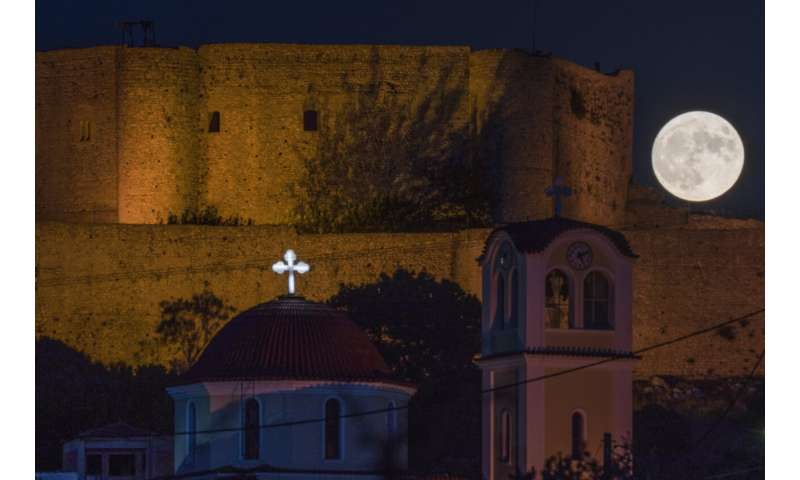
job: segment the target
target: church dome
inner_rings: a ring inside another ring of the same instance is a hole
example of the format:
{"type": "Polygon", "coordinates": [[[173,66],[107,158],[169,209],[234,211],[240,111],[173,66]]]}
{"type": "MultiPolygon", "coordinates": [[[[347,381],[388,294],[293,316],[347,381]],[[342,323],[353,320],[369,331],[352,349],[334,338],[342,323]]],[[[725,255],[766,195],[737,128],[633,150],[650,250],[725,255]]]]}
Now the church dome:
{"type": "Polygon", "coordinates": [[[249,380],[304,380],[369,381],[408,384],[395,378],[379,353],[366,334],[344,313],[326,305],[307,301],[303,297],[287,295],[256,306],[236,316],[217,333],[202,353],[199,359],[181,379],[180,383],[185,384],[206,381],[249,380]]]}

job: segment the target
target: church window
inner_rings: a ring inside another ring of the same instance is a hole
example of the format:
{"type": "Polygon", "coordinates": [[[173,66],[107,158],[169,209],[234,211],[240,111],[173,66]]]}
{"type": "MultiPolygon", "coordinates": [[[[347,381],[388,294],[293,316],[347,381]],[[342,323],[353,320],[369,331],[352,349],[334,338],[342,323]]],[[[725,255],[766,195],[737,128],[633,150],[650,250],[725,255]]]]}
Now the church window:
{"type": "Polygon", "coordinates": [[[603,464],[608,466],[612,462],[613,450],[612,438],[612,434],[606,431],[603,435],[603,464]]]}
{"type": "Polygon", "coordinates": [[[506,294],[504,274],[500,273],[497,277],[496,302],[495,323],[501,329],[505,324],[505,312],[506,294]]]}
{"type": "Polygon", "coordinates": [[[86,120],[82,120],[80,123],[80,141],[86,142],[91,140],[92,136],[93,125],[91,121],[86,120]]]}
{"type": "Polygon", "coordinates": [[[585,419],[582,413],[577,411],[572,414],[571,421],[571,439],[572,457],[579,460],[583,458],[586,445],[585,430],[585,419]]]}
{"type": "Polygon", "coordinates": [[[132,476],[136,474],[135,459],[135,454],[110,454],[108,461],[108,470],[109,476],[132,476]]]}
{"type": "Polygon", "coordinates": [[[571,291],[569,278],[561,270],[554,270],[547,275],[545,283],[546,328],[563,329],[569,328],[573,326],[571,306],[571,291]]]}
{"type": "Polygon", "coordinates": [[[397,432],[397,414],[396,407],[394,402],[389,402],[387,409],[387,431],[389,435],[391,441],[391,437],[397,432]]]}
{"type": "Polygon", "coordinates": [[[336,399],[329,399],[325,404],[324,439],[325,453],[325,460],[334,459],[341,459],[341,409],[340,402],[336,399]]]}
{"type": "Polygon", "coordinates": [[[500,419],[500,461],[506,463],[510,463],[511,455],[512,423],[510,411],[506,409],[501,412],[500,419]]]}
{"type": "Polygon", "coordinates": [[[196,442],[196,432],[197,428],[196,415],[196,408],[194,402],[189,402],[187,412],[187,459],[189,463],[193,463],[195,458],[196,442]]]}
{"type": "Polygon", "coordinates": [[[220,112],[214,111],[209,114],[209,120],[208,133],[216,133],[220,132],[220,112]]]}
{"type": "Polygon", "coordinates": [[[305,110],[303,116],[303,123],[304,131],[317,131],[318,127],[318,114],[316,110],[305,110]]]}
{"type": "Polygon", "coordinates": [[[510,307],[509,326],[514,329],[519,323],[518,317],[519,311],[519,290],[518,271],[515,269],[512,273],[511,277],[510,292],[510,307]]]}
{"type": "Polygon", "coordinates": [[[597,271],[593,271],[588,274],[584,281],[584,328],[591,329],[608,329],[612,328],[610,314],[610,298],[611,289],[607,278],[601,273],[597,271]]]}
{"type": "Polygon", "coordinates": [[[102,456],[99,454],[88,454],[86,457],[85,475],[102,475],[102,456]]]}
{"type": "Polygon", "coordinates": [[[259,459],[260,441],[260,419],[259,404],[256,399],[250,398],[245,402],[244,409],[244,440],[243,457],[247,460],[259,459]]]}

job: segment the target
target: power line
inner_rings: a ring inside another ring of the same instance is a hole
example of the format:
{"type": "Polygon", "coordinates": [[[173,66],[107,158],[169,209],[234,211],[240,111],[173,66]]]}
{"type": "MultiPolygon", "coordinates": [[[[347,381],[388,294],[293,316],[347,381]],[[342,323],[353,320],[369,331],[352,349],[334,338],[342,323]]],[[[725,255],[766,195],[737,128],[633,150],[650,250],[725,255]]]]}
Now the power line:
{"type": "Polygon", "coordinates": [[[764,465],[758,465],[744,469],[726,472],[720,474],[716,474],[709,476],[703,478],[707,480],[714,479],[727,478],[732,476],[739,475],[744,473],[748,473],[764,469],[764,465]]]}
{"type": "MultiPolygon", "coordinates": [[[[634,355],[639,355],[655,349],[670,345],[721,328],[730,324],[742,321],[764,312],[764,308],[745,315],[699,330],[690,333],[667,341],[662,342],[631,352],[634,355]]],[[[611,356],[592,363],[528,379],[488,389],[482,390],[483,393],[505,389],[554,377],[581,370],[587,368],[611,362],[622,359],[618,356],[611,356]]]]}
{"type": "MultiPolygon", "coordinates": [[[[85,283],[106,282],[112,282],[124,280],[135,280],[141,278],[155,276],[167,276],[185,274],[241,270],[252,268],[268,269],[275,262],[261,259],[250,259],[242,262],[213,264],[200,267],[192,267],[194,266],[120,272],[94,275],[84,275],[69,277],[44,278],[37,281],[37,287],[51,287],[85,283]]],[[[430,249],[440,246],[452,246],[456,241],[460,244],[469,244],[482,243],[484,240],[458,240],[454,235],[448,238],[420,242],[406,246],[390,245],[390,246],[359,249],[342,252],[305,256],[304,261],[322,261],[345,260],[350,259],[357,255],[364,254],[374,256],[381,253],[390,252],[413,252],[418,251],[422,248],[430,249]]]]}
{"type": "MultiPolygon", "coordinates": [[[[640,349],[632,353],[636,355],[674,344],[681,341],[716,330],[735,322],[739,322],[764,312],[766,310],[762,309],[736,318],[725,321],[703,329],[640,349]]],[[[621,359],[617,356],[612,356],[598,361],[548,374],[501,386],[480,390],[483,394],[514,387],[523,384],[532,383],[568,374],[621,359]]],[[[228,428],[176,432],[169,434],[153,434],[146,437],[160,437],[169,436],[226,433],[246,430],[246,427],[232,427],[228,428]]],[[[341,415],[337,416],[339,419],[352,418],[409,409],[409,404],[398,406],[371,410],[341,415]]],[[[259,425],[259,429],[275,428],[324,422],[326,418],[307,419],[259,425]]]]}

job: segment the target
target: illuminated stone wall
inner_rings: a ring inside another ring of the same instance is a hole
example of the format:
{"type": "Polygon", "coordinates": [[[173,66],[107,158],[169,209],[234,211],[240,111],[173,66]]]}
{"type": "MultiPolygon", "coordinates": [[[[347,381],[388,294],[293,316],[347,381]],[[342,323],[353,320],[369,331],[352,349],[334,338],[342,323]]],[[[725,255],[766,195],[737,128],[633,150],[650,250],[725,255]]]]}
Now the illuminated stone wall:
{"type": "Polygon", "coordinates": [[[550,215],[552,208],[542,190],[551,183],[555,168],[577,189],[564,210],[576,218],[608,224],[621,223],[630,167],[633,73],[627,70],[610,76],[563,61],[512,50],[470,51],[469,47],[347,46],[258,44],[218,44],[193,49],[102,47],[37,53],[37,220],[155,224],[188,208],[217,207],[220,214],[275,225],[294,223],[296,183],[305,171],[304,160],[319,155],[320,135],[344,134],[355,110],[366,120],[375,109],[388,108],[396,113],[400,137],[405,129],[430,122],[438,135],[461,132],[476,139],[480,152],[493,169],[498,195],[494,202],[497,221],[522,220],[550,215]],[[92,142],[76,141],[75,123],[85,118],[93,119],[98,130],[92,142]],[[303,111],[318,111],[319,131],[303,131],[303,111]],[[220,112],[220,132],[209,132],[210,114],[220,112]]]}
{"type": "MultiPolygon", "coordinates": [[[[102,362],[124,361],[132,364],[166,359],[148,343],[159,318],[159,301],[198,294],[207,281],[211,290],[241,311],[285,292],[286,279],[271,272],[270,267],[289,246],[312,265],[312,271],[299,279],[298,291],[312,299],[323,300],[337,292],[341,283],[373,282],[382,271],[390,274],[398,268],[428,272],[439,278],[451,278],[468,291],[480,296],[480,276],[477,261],[488,230],[433,234],[297,235],[292,228],[263,226],[245,227],[157,226],[143,225],[82,225],[40,222],[37,226],[37,268],[36,315],[37,334],[54,337],[102,362]]],[[[640,348],[764,307],[763,223],[698,217],[675,228],[643,228],[624,231],[639,256],[634,271],[634,348],[640,348]]],[[[744,373],[764,346],[763,324],[758,316],[748,325],[723,334],[713,333],[647,354],[637,367],[636,374],[726,375],[744,373]]]]}
{"type": "Polygon", "coordinates": [[[117,168],[118,112],[117,102],[118,66],[118,49],[114,47],[99,47],[90,49],[68,50],[36,54],[35,90],[36,108],[35,150],[36,168],[36,217],[62,221],[117,222],[117,168]],[[82,138],[81,123],[89,123],[90,138],[82,138]]]}

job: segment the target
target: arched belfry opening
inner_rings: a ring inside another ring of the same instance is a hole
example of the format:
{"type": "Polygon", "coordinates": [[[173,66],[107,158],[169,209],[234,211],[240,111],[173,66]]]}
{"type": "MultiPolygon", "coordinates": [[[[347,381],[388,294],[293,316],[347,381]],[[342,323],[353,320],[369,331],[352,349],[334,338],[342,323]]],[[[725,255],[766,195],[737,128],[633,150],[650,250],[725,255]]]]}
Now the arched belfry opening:
{"type": "MultiPolygon", "coordinates": [[[[610,442],[630,441],[632,432],[632,372],[636,358],[632,351],[632,270],[636,256],[623,235],[606,227],[573,220],[556,215],[548,219],[506,224],[496,228],[490,233],[479,261],[483,277],[483,308],[481,353],[476,362],[482,370],[483,408],[482,466],[484,479],[504,480],[518,472],[541,471],[546,460],[560,453],[570,458],[585,459],[586,452],[602,452],[610,442]],[[575,366],[595,359],[611,359],[586,370],[575,371],[575,366]]],[[[553,198],[555,212],[559,212],[561,199],[572,191],[569,187],[559,184],[548,190],[553,198]]]]}

